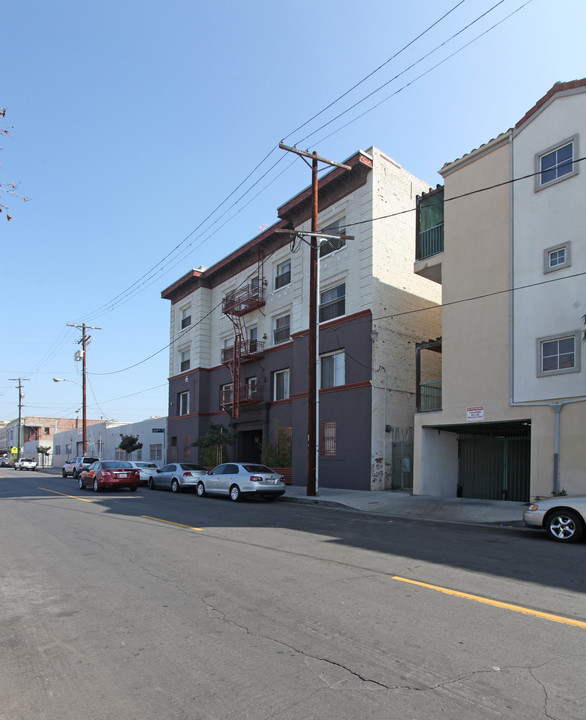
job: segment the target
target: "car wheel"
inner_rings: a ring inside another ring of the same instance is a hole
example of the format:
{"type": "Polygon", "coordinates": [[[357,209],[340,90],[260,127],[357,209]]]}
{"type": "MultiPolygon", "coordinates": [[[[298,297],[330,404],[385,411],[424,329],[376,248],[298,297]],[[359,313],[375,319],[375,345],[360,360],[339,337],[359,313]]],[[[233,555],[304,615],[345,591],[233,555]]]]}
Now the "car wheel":
{"type": "Polygon", "coordinates": [[[155,488],[155,483],[152,477],[149,477],[148,482],[148,487],[150,490],[154,490],[155,488]]]}
{"type": "Polygon", "coordinates": [[[181,487],[180,486],[178,480],[175,478],[173,478],[171,484],[171,492],[176,493],[180,492],[181,487]]]}
{"type": "Polygon", "coordinates": [[[137,490],[137,486],[131,486],[130,489],[131,492],[136,492],[137,490]]]}
{"type": "Polygon", "coordinates": [[[72,472],[72,475],[73,479],[77,479],[78,475],[78,474],[75,468],[74,468],[72,472]]]}
{"type": "Polygon", "coordinates": [[[93,484],[93,489],[96,493],[100,491],[100,488],[97,479],[94,479],[93,484]]]}
{"type": "Polygon", "coordinates": [[[62,470],[62,476],[63,478],[67,478],[67,473],[63,468],[62,470]]]}
{"type": "Polygon", "coordinates": [[[239,486],[235,484],[233,485],[232,485],[229,492],[230,498],[233,502],[238,502],[241,498],[241,492],[239,486]]]}
{"type": "Polygon", "coordinates": [[[205,496],[206,492],[204,484],[201,480],[197,485],[196,488],[196,492],[199,497],[201,497],[205,496]]]}
{"type": "Polygon", "coordinates": [[[576,542],[580,539],[583,533],[583,524],[578,514],[570,510],[556,510],[548,517],[546,526],[550,538],[556,541],[569,543],[576,542]]]}
{"type": "Polygon", "coordinates": [[[83,489],[84,487],[83,482],[81,476],[78,480],[78,485],[79,489],[83,489]]]}

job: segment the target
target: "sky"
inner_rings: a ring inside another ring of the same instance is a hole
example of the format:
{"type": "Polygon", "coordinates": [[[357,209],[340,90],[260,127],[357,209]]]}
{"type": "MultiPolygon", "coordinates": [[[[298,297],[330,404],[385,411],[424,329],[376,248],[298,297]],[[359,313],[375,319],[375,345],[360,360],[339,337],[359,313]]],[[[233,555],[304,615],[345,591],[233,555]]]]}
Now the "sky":
{"type": "Polygon", "coordinates": [[[3,3],[0,30],[0,107],[7,110],[2,126],[11,132],[0,140],[0,202],[9,208],[0,214],[0,279],[3,325],[0,335],[0,421],[18,417],[17,377],[23,379],[23,414],[73,418],[81,406],[81,363],[73,360],[82,331],[67,324],[95,326],[87,353],[87,417],[128,422],[166,414],[169,367],[169,304],[160,293],[192,268],[214,264],[278,220],[276,208],[310,184],[310,170],[300,158],[277,148],[280,140],[338,162],[374,145],[433,187],[441,180],[438,169],[513,126],[556,82],[586,77],[583,43],[569,29],[586,27],[585,0],[419,0],[415,3],[392,0],[266,0],[203,2],[192,0],[23,0],[3,3]],[[17,184],[15,196],[5,192],[10,182],[17,184]]]}

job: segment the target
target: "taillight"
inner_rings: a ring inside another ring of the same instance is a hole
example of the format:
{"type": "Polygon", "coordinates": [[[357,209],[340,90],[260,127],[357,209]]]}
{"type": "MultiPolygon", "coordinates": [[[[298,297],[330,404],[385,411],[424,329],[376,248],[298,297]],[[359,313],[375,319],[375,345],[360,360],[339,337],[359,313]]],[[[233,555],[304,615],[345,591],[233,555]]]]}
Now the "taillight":
{"type": "Polygon", "coordinates": [[[251,477],[250,475],[250,481],[255,482],[262,482],[263,480],[264,479],[260,476],[256,476],[252,475],[251,477]]]}
{"type": "Polygon", "coordinates": [[[187,471],[183,473],[183,477],[192,477],[192,473],[188,471],[187,471]]]}

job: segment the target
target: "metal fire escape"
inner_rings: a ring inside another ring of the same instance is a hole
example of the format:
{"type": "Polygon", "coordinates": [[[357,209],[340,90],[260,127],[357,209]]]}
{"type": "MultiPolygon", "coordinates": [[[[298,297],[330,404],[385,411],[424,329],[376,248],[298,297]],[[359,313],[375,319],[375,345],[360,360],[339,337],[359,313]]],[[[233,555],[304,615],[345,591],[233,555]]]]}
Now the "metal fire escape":
{"type": "Polygon", "coordinates": [[[229,368],[232,378],[232,390],[222,392],[221,405],[234,419],[240,417],[241,404],[247,404],[261,402],[263,398],[264,388],[256,382],[252,383],[242,383],[242,364],[251,361],[257,362],[264,354],[264,341],[256,339],[249,339],[243,316],[265,305],[264,265],[262,255],[259,251],[258,260],[258,273],[249,283],[227,294],[222,303],[222,311],[232,322],[234,329],[234,346],[222,349],[222,363],[229,368]]]}

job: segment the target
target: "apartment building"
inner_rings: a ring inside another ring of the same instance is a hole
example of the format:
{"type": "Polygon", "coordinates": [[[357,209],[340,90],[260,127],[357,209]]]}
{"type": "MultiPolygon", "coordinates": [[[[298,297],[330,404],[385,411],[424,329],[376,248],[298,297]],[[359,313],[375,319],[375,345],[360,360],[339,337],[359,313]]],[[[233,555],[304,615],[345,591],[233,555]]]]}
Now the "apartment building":
{"type": "MultiPolygon", "coordinates": [[[[415,405],[413,352],[418,338],[440,334],[439,318],[440,286],[413,273],[415,212],[416,196],[429,187],[378,149],[357,152],[344,163],[352,169],[335,168],[319,179],[319,231],[348,238],[320,241],[318,298],[319,480],[320,486],[369,490],[411,486],[411,445],[415,405]]],[[[263,445],[275,447],[284,436],[291,442],[291,481],[302,486],[307,482],[308,428],[309,266],[310,250],[307,236],[294,234],[311,230],[311,188],[307,188],[277,209],[279,221],[211,267],[191,270],[161,293],[170,303],[169,405],[167,461],[199,460],[199,450],[192,445],[213,423],[237,432],[236,442],[228,448],[229,459],[259,461],[263,445]]]]}
{"type": "Polygon", "coordinates": [[[445,185],[418,198],[416,273],[443,285],[442,336],[421,339],[417,347],[417,414],[415,420],[414,493],[421,494],[524,501],[556,494],[586,493],[586,369],[581,361],[585,309],[586,240],[584,233],[586,174],[581,162],[580,146],[586,137],[586,79],[556,84],[511,129],[440,170],[445,185]],[[441,357],[441,373],[425,368],[425,357],[441,357]]]}

